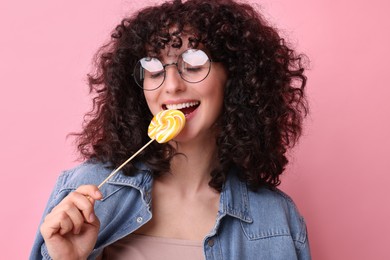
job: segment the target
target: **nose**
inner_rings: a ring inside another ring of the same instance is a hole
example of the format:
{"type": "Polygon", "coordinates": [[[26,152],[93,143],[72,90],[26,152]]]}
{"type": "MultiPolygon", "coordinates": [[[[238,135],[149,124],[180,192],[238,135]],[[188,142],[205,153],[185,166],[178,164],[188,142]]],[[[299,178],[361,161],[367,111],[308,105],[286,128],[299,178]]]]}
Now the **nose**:
{"type": "Polygon", "coordinates": [[[171,65],[165,67],[165,71],[166,75],[165,74],[165,79],[162,86],[163,87],[165,92],[168,93],[174,93],[183,91],[185,89],[185,85],[180,75],[176,64],[169,64],[171,65]]]}

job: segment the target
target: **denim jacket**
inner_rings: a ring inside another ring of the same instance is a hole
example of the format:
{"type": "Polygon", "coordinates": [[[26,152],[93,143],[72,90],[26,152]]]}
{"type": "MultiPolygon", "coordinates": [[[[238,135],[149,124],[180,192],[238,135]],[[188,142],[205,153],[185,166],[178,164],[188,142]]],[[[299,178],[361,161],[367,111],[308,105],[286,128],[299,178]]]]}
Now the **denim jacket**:
{"type": "MultiPolygon", "coordinates": [[[[219,209],[214,227],[203,241],[204,256],[206,260],[236,260],[253,259],[280,260],[311,259],[305,222],[297,210],[292,200],[285,194],[279,190],[273,190],[262,188],[255,192],[248,189],[245,183],[241,182],[237,177],[236,169],[232,169],[222,190],[220,198],[219,209]]],[[[126,176],[119,172],[100,188],[104,198],[95,203],[95,212],[101,224],[96,244],[88,259],[94,259],[101,254],[105,247],[126,236],[138,229],[152,218],[151,205],[152,174],[146,166],[140,164],[138,173],[132,177],[126,176]]],[[[104,164],[89,161],[60,175],[44,212],[44,217],[68,194],[84,184],[100,184],[112,171],[104,164]]],[[[29,259],[51,259],[41,235],[38,231],[29,259]]]]}

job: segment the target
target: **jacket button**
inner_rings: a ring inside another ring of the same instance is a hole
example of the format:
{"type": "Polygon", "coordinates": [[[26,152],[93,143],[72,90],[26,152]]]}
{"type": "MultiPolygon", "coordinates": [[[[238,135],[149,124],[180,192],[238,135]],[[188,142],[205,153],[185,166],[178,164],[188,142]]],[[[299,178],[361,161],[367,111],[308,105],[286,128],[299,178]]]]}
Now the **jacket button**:
{"type": "Polygon", "coordinates": [[[142,223],[143,219],[142,217],[139,217],[136,219],[137,223],[142,223]]]}
{"type": "Polygon", "coordinates": [[[214,245],[214,239],[210,239],[210,241],[209,239],[207,243],[209,247],[213,247],[214,245]]]}

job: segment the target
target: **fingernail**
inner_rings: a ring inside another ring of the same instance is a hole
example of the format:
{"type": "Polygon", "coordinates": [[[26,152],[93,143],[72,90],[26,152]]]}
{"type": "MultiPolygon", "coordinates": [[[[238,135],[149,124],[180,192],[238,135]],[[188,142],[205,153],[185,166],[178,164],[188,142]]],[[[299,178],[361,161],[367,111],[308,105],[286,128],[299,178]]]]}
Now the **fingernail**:
{"type": "Polygon", "coordinates": [[[99,191],[95,191],[95,195],[98,197],[103,197],[101,192],[99,191]]]}
{"type": "Polygon", "coordinates": [[[89,217],[89,221],[92,222],[95,220],[95,216],[94,213],[91,213],[89,217]]]}

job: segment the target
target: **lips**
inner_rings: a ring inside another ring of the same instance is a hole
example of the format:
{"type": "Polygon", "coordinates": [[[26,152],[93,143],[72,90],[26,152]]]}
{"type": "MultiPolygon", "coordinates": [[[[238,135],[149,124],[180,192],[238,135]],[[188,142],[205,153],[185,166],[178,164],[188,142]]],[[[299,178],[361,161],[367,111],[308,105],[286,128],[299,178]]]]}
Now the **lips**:
{"type": "Polygon", "coordinates": [[[165,109],[171,110],[172,109],[180,110],[182,112],[186,115],[188,115],[190,114],[199,107],[200,103],[199,101],[194,101],[190,102],[186,102],[173,104],[164,104],[163,107],[165,109]]]}

